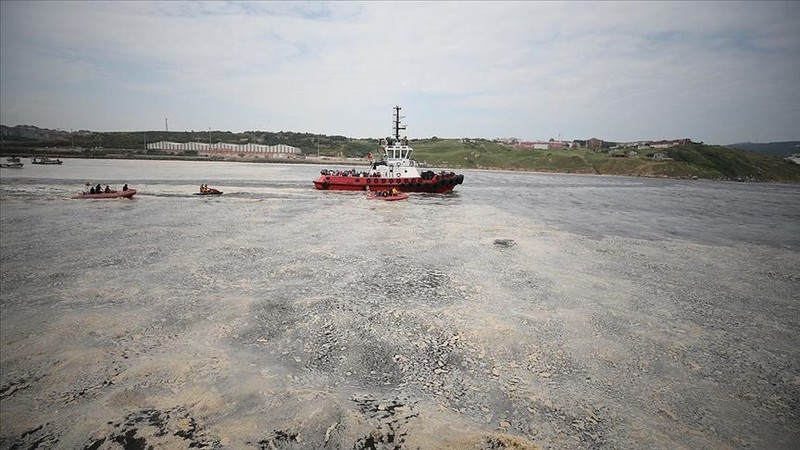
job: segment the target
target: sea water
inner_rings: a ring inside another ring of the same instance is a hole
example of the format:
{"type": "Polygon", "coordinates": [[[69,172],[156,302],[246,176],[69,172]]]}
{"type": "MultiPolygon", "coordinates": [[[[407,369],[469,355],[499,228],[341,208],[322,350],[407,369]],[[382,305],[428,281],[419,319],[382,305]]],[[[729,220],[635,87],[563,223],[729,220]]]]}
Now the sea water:
{"type": "Polygon", "coordinates": [[[0,413],[0,448],[45,443],[64,448],[87,448],[105,443],[220,447],[337,448],[459,448],[481,442],[561,448],[608,446],[613,448],[734,446],[783,447],[800,440],[800,349],[800,186],[785,185],[467,170],[464,183],[448,194],[414,194],[403,202],[370,202],[362,192],[315,191],[312,181],[323,167],[303,164],[66,159],[63,165],[33,165],[0,171],[0,323],[2,378],[0,413]],[[125,183],[138,192],[133,199],[71,200],[86,182],[119,189],[125,183]],[[194,196],[202,183],[225,192],[221,197],[194,196]]]}

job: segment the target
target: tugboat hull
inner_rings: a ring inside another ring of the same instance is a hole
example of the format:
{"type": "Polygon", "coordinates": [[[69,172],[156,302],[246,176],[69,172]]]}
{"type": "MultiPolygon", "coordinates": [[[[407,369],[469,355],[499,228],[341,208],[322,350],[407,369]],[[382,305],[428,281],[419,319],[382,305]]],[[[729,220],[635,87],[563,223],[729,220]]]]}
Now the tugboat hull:
{"type": "Polygon", "coordinates": [[[420,177],[411,178],[401,177],[392,178],[376,177],[363,177],[328,175],[320,175],[314,182],[315,188],[321,190],[370,191],[383,191],[395,188],[402,192],[441,193],[451,192],[455,186],[463,183],[463,175],[451,172],[438,174],[426,180],[420,177]]]}

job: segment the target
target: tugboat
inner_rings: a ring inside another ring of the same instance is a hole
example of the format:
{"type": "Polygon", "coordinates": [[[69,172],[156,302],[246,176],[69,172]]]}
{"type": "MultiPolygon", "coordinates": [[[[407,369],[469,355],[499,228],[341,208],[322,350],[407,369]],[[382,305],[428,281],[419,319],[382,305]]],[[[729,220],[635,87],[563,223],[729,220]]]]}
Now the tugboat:
{"type": "Polygon", "coordinates": [[[34,164],[48,164],[59,165],[63,163],[60,159],[57,158],[54,160],[48,157],[33,157],[31,163],[34,164]]]}
{"type": "Polygon", "coordinates": [[[413,149],[409,146],[407,137],[400,138],[400,130],[405,130],[406,126],[400,123],[401,118],[399,106],[395,106],[393,120],[394,136],[381,139],[380,146],[382,153],[382,159],[372,163],[368,171],[322,169],[318,178],[314,180],[315,188],[321,190],[374,191],[384,191],[395,188],[401,192],[443,193],[452,191],[456,185],[463,183],[464,176],[453,172],[425,170],[419,171],[415,160],[411,159],[413,149]]]}

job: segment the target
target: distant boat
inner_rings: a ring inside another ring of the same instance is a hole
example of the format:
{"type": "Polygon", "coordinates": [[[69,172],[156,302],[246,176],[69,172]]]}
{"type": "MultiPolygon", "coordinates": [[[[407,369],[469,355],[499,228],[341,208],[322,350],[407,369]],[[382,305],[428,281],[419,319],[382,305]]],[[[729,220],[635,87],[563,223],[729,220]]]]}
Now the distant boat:
{"type": "Polygon", "coordinates": [[[405,200],[409,198],[409,194],[404,192],[400,192],[393,194],[388,191],[380,191],[376,192],[371,192],[367,195],[367,199],[374,199],[388,201],[392,201],[405,200]]]}
{"type": "Polygon", "coordinates": [[[22,163],[18,157],[10,157],[6,159],[7,163],[2,163],[0,164],[0,168],[23,168],[24,164],[22,163]]]}
{"type": "Polygon", "coordinates": [[[201,187],[201,191],[194,194],[195,195],[221,195],[224,193],[214,188],[208,188],[204,185],[202,186],[201,187]]]}
{"type": "Polygon", "coordinates": [[[131,198],[138,192],[134,189],[127,189],[129,190],[110,192],[107,193],[103,192],[95,194],[78,194],[70,198],[74,199],[97,199],[120,198],[131,198]]]}
{"type": "Polygon", "coordinates": [[[59,165],[63,163],[60,159],[56,159],[54,160],[48,157],[33,157],[31,163],[34,164],[54,164],[59,165]]]}
{"type": "Polygon", "coordinates": [[[215,195],[222,195],[223,193],[224,192],[212,188],[207,191],[194,193],[194,195],[202,196],[206,196],[210,195],[214,196],[215,195]]]}

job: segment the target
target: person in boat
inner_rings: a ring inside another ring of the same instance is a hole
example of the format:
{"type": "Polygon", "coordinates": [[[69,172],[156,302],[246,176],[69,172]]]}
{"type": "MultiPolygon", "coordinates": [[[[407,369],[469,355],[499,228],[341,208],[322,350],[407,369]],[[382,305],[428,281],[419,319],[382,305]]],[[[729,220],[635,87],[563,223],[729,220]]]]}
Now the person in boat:
{"type": "Polygon", "coordinates": [[[91,182],[86,182],[85,186],[81,193],[84,194],[88,194],[93,193],[93,188],[90,183],[91,182]]]}
{"type": "Polygon", "coordinates": [[[129,185],[125,184],[122,189],[123,192],[128,190],[128,186],[129,185]]]}
{"type": "Polygon", "coordinates": [[[400,193],[399,192],[396,187],[395,189],[394,186],[391,190],[391,196],[396,196],[400,193]]]}
{"type": "Polygon", "coordinates": [[[101,184],[98,183],[95,188],[95,193],[102,193],[102,188],[101,184]]]}

